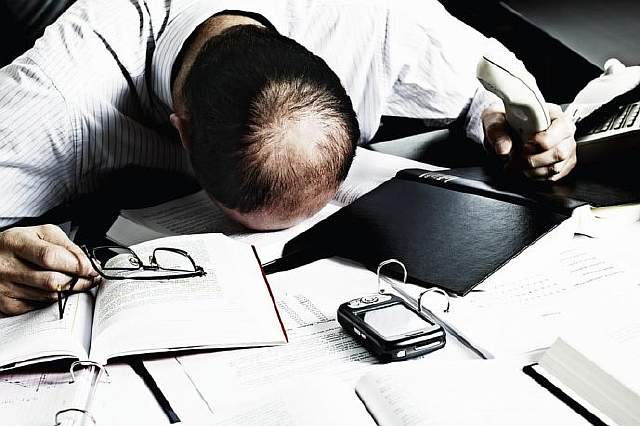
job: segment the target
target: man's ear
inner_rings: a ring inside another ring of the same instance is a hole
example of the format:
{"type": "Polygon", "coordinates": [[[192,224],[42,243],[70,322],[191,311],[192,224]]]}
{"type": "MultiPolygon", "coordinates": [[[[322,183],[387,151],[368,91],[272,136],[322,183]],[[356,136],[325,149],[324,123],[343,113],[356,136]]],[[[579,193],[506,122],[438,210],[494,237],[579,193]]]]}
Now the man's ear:
{"type": "Polygon", "coordinates": [[[188,151],[190,150],[191,142],[189,131],[189,120],[175,113],[172,113],[169,118],[171,123],[173,127],[177,129],[180,138],[183,146],[188,151]]]}

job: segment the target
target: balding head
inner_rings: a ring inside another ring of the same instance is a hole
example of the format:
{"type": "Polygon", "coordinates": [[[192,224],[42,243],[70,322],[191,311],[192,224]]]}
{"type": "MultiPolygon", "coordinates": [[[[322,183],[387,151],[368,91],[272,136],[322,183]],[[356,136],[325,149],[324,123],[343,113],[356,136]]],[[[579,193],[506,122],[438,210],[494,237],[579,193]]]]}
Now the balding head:
{"type": "Polygon", "coordinates": [[[189,116],[191,145],[190,152],[194,169],[202,185],[219,204],[235,219],[254,228],[271,229],[289,226],[319,210],[331,197],[346,175],[352,161],[359,134],[356,118],[349,99],[338,78],[322,60],[295,42],[268,29],[252,26],[237,26],[229,29],[212,39],[203,47],[186,80],[184,96],[189,116]]]}

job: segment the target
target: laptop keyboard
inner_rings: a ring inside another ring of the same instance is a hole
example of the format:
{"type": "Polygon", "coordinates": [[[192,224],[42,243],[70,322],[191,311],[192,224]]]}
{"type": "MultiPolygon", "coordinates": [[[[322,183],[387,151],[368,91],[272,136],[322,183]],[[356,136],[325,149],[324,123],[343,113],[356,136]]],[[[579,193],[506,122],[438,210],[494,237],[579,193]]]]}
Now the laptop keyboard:
{"type": "Polygon", "coordinates": [[[640,113],[640,103],[634,103],[618,107],[617,112],[608,119],[601,125],[597,126],[586,133],[588,134],[595,134],[611,130],[615,130],[627,127],[632,127],[636,122],[640,113]]]}

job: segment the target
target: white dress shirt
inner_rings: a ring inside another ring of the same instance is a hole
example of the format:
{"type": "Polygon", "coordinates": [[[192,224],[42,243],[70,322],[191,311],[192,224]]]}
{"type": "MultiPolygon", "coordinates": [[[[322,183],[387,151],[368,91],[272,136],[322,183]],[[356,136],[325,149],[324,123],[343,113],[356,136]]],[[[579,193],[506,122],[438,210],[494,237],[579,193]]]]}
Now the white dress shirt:
{"type": "Polygon", "coordinates": [[[294,39],[324,59],[341,79],[357,113],[363,144],[376,133],[382,115],[421,118],[443,126],[463,118],[468,136],[480,142],[484,138],[479,113],[497,98],[482,89],[474,77],[476,64],[488,41],[485,37],[454,18],[435,0],[253,0],[80,0],[49,27],[33,48],[0,71],[0,226],[11,224],[21,218],[37,216],[81,194],[95,190],[110,172],[128,165],[136,165],[189,173],[190,167],[187,156],[168,120],[172,107],[170,75],[173,64],[184,42],[197,26],[213,14],[226,10],[237,10],[259,13],[272,23],[280,33],[294,39]]]}

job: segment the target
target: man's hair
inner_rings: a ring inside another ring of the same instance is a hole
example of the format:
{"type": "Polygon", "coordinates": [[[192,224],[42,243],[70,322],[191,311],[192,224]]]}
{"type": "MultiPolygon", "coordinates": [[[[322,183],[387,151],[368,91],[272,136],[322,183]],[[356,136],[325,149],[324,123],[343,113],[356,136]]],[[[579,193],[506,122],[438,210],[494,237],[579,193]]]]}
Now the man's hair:
{"type": "Polygon", "coordinates": [[[268,212],[283,218],[307,215],[320,208],[318,196],[335,190],[346,176],[354,156],[359,134],[357,119],[350,100],[338,77],[323,60],[293,40],[269,29],[252,25],[233,26],[211,39],[203,46],[186,79],[183,93],[190,120],[190,157],[199,182],[215,199],[226,207],[243,213],[268,212]]]}

